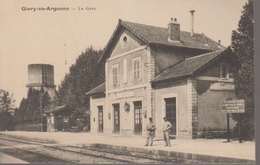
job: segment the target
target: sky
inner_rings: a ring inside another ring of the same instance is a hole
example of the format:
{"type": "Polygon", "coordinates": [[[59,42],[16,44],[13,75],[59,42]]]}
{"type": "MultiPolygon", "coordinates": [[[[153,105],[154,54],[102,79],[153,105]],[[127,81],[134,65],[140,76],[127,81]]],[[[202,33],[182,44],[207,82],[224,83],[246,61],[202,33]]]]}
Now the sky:
{"type": "Polygon", "coordinates": [[[191,21],[190,10],[195,10],[194,17],[194,33],[203,33],[210,38],[216,41],[221,40],[222,46],[229,46],[231,42],[231,33],[238,28],[238,22],[241,16],[243,7],[248,0],[72,0],[0,0],[0,89],[8,90],[16,101],[14,106],[19,107],[22,97],[27,98],[28,70],[28,65],[41,63],[46,64],[50,64],[54,66],[54,77],[56,87],[60,84],[68,70],[78,57],[87,47],[92,46],[97,49],[104,48],[116,27],[119,19],[144,24],[163,27],[167,27],[171,17],[177,18],[180,25],[181,31],[190,31],[191,27],[191,21]],[[38,8],[46,8],[50,7],[68,8],[68,10],[51,11],[49,10],[38,10],[38,8]]]}

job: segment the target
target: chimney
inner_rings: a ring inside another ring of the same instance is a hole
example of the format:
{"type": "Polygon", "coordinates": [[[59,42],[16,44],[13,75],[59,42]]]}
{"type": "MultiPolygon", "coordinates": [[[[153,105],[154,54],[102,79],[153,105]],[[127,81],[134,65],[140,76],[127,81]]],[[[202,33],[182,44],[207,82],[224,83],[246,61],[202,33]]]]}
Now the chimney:
{"type": "Polygon", "coordinates": [[[191,16],[191,36],[195,35],[194,34],[194,14],[195,10],[190,10],[191,16]]]}
{"type": "Polygon", "coordinates": [[[221,40],[218,40],[218,43],[220,47],[221,45],[221,40]]]}
{"type": "Polygon", "coordinates": [[[171,20],[169,24],[168,25],[168,41],[171,42],[179,42],[180,40],[180,24],[178,23],[176,18],[175,17],[173,21],[173,18],[171,18],[171,20]]]}

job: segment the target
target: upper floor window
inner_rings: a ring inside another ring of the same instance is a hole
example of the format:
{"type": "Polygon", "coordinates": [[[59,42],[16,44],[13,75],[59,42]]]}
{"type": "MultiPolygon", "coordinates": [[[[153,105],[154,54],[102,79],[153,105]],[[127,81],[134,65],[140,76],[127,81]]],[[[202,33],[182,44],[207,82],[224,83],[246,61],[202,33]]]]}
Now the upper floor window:
{"type": "Polygon", "coordinates": [[[112,79],[113,83],[113,86],[115,86],[119,85],[119,65],[117,64],[115,65],[112,66],[112,67],[113,81],[112,79]]]}
{"type": "Polygon", "coordinates": [[[123,62],[123,82],[126,83],[127,83],[128,72],[127,68],[128,70],[127,65],[127,59],[124,59],[123,62]]]}
{"type": "Polygon", "coordinates": [[[220,78],[227,79],[229,78],[229,65],[226,63],[221,63],[220,66],[220,78]]]}
{"type": "Polygon", "coordinates": [[[141,78],[141,58],[139,57],[132,60],[133,75],[134,81],[142,79],[141,78]]]}

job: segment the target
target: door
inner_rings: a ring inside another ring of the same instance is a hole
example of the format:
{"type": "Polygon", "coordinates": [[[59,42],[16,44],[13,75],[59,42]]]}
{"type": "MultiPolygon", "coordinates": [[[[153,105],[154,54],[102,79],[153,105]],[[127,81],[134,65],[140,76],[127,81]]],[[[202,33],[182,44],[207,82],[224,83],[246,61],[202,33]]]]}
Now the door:
{"type": "Polygon", "coordinates": [[[56,127],[57,131],[62,131],[63,129],[63,116],[59,115],[57,115],[57,123],[56,127]]]}
{"type": "Polygon", "coordinates": [[[119,133],[120,131],[120,113],[119,104],[113,104],[114,112],[114,133],[119,133]]]}
{"type": "Polygon", "coordinates": [[[98,132],[103,133],[103,106],[98,106],[98,132]]]}
{"type": "Polygon", "coordinates": [[[172,125],[172,127],[170,133],[172,135],[176,135],[176,98],[166,98],[165,101],[166,111],[166,115],[165,115],[167,119],[172,125]]]}
{"type": "Polygon", "coordinates": [[[134,103],[134,133],[137,134],[142,134],[142,103],[141,101],[137,101],[135,102],[134,103]]]}

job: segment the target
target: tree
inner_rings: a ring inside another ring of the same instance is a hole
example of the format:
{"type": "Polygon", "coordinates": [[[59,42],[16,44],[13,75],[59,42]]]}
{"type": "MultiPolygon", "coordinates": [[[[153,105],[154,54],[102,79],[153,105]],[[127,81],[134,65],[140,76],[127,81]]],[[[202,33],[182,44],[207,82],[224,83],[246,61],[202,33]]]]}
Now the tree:
{"type": "MultiPolygon", "coordinates": [[[[20,105],[19,109],[15,112],[14,116],[15,120],[15,125],[17,130],[26,130],[26,128],[29,128],[29,125],[37,125],[41,124],[41,117],[40,100],[41,94],[42,96],[42,109],[43,109],[51,104],[50,98],[48,92],[44,91],[43,89],[39,90],[37,90],[33,88],[29,88],[29,90],[27,94],[27,99],[23,98],[20,104],[20,105]]],[[[36,130],[40,131],[39,130],[40,127],[34,128],[31,127],[32,130],[30,130],[28,131],[36,130]]],[[[46,123],[46,119],[47,118],[43,117],[43,123],[46,123]]]]}
{"type": "Polygon", "coordinates": [[[11,96],[8,91],[1,89],[0,90],[0,111],[3,112],[1,111],[7,112],[9,110],[14,108],[14,104],[15,100],[11,97],[13,97],[12,93],[11,96]]]}
{"type": "Polygon", "coordinates": [[[13,119],[12,115],[7,111],[13,109],[14,109],[14,104],[15,100],[11,97],[13,97],[12,93],[11,96],[8,91],[1,89],[0,90],[0,129],[1,131],[10,130],[13,124],[13,119]]]}
{"type": "Polygon", "coordinates": [[[25,116],[25,112],[27,108],[28,103],[28,99],[25,98],[24,97],[20,103],[20,105],[18,109],[18,110],[15,111],[14,116],[14,124],[15,130],[22,130],[22,128],[21,128],[24,121],[25,116]]]}
{"type": "Polygon", "coordinates": [[[105,67],[104,63],[97,63],[102,53],[102,50],[97,50],[92,47],[89,47],[79,56],[74,64],[70,68],[70,72],[67,74],[59,87],[58,92],[59,93],[58,98],[60,105],[67,105],[72,111],[75,117],[80,117],[86,116],[86,108],[89,104],[89,99],[86,99],[85,93],[89,91],[98,85],[105,81],[104,75],[105,71],[105,67]]]}
{"type": "Polygon", "coordinates": [[[238,25],[238,29],[232,32],[232,40],[231,47],[233,50],[236,57],[235,61],[236,65],[234,68],[234,74],[236,98],[239,99],[245,99],[245,114],[233,114],[232,117],[237,121],[239,121],[241,117],[242,134],[244,139],[254,139],[254,33],[253,29],[254,25],[253,6],[253,0],[249,0],[243,8],[242,15],[238,25]]]}

